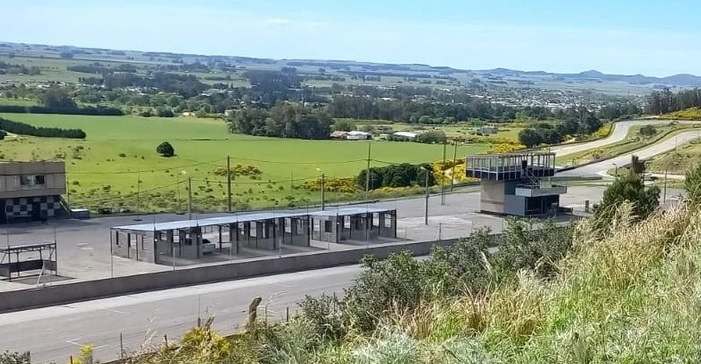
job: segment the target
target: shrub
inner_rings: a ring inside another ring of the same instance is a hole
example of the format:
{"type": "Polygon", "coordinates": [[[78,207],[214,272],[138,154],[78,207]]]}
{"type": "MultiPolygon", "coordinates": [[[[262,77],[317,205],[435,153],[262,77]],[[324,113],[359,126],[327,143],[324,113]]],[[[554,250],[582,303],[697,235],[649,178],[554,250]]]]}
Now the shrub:
{"type": "Polygon", "coordinates": [[[652,125],[648,125],[650,124],[644,126],[639,130],[639,134],[644,137],[649,137],[654,136],[657,132],[656,128],[652,125]]]}
{"type": "Polygon", "coordinates": [[[698,163],[694,168],[687,171],[686,174],[684,183],[685,189],[687,193],[687,199],[693,204],[698,206],[701,202],[701,163],[698,163]]]}
{"type": "Polygon", "coordinates": [[[621,177],[616,179],[604,192],[603,198],[601,203],[594,206],[594,215],[595,223],[599,231],[606,233],[611,227],[611,222],[618,207],[625,202],[630,202],[632,205],[632,214],[631,218],[635,221],[639,221],[646,218],[656,210],[659,204],[660,187],[654,186],[645,186],[643,179],[636,173],[631,172],[621,177]]]}
{"type": "Polygon", "coordinates": [[[447,139],[446,135],[443,131],[439,130],[431,130],[418,135],[417,141],[421,143],[434,144],[441,144],[445,143],[447,139]]]}
{"type": "Polygon", "coordinates": [[[156,152],[165,157],[171,157],[175,155],[175,151],[173,147],[168,141],[162,143],[156,148],[156,152]]]}

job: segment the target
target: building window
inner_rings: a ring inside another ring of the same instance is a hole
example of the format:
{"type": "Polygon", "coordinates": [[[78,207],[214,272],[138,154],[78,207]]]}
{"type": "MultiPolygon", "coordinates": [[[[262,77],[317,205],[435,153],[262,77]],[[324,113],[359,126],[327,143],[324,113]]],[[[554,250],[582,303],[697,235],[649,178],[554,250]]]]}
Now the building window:
{"type": "Polygon", "coordinates": [[[324,221],[324,230],[326,233],[330,233],[332,230],[332,222],[328,220],[324,221]]]}
{"type": "Polygon", "coordinates": [[[45,183],[45,176],[43,175],[21,175],[20,178],[20,185],[23,186],[38,186],[36,185],[43,186],[45,183]]]}

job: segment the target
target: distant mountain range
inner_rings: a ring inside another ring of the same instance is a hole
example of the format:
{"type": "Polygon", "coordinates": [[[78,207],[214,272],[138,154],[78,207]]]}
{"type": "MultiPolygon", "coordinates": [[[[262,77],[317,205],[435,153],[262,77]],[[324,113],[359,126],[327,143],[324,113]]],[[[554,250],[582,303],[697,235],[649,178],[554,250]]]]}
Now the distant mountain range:
{"type": "Polygon", "coordinates": [[[488,70],[465,70],[442,66],[432,66],[424,64],[394,64],[363,62],[350,60],[274,59],[228,56],[213,56],[165,52],[126,51],[66,46],[33,45],[0,41],[0,55],[15,53],[30,53],[34,54],[71,52],[86,59],[92,59],[96,56],[114,58],[127,56],[127,61],[140,61],[158,59],[167,61],[190,62],[224,61],[243,66],[258,64],[300,67],[312,67],[327,68],[344,73],[408,76],[420,73],[429,78],[436,74],[442,77],[462,75],[488,79],[491,83],[505,83],[509,81],[528,85],[543,81],[556,81],[581,84],[592,83],[622,83],[654,88],[669,87],[678,88],[701,87],[701,77],[689,74],[679,74],[666,77],[652,77],[639,74],[631,75],[607,74],[594,70],[571,74],[563,73],[551,73],[543,71],[523,71],[500,68],[488,70]]]}
{"type": "Polygon", "coordinates": [[[689,74],[679,74],[666,77],[652,77],[639,74],[629,75],[605,74],[595,70],[591,70],[573,74],[568,74],[550,73],[542,71],[523,71],[498,68],[497,69],[477,71],[471,71],[475,74],[517,78],[541,78],[548,77],[556,80],[569,81],[584,81],[617,82],[639,85],[652,85],[665,86],[688,87],[701,87],[701,77],[689,74]]]}

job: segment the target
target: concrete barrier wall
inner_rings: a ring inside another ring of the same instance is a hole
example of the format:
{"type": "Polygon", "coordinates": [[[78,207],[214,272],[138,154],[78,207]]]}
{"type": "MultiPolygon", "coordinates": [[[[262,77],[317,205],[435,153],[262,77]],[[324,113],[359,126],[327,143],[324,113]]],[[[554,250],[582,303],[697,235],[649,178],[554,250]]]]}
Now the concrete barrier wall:
{"type": "MultiPolygon", "coordinates": [[[[428,255],[434,245],[447,246],[455,244],[459,239],[451,239],[442,241],[389,243],[365,248],[337,251],[328,251],[290,255],[279,258],[264,258],[239,262],[184,268],[173,271],[150,273],[106,279],[71,283],[0,293],[0,313],[29,309],[143,292],[152,291],[266,275],[285,273],[357,264],[364,255],[371,254],[381,259],[387,258],[390,254],[402,251],[410,251],[417,256],[428,255]]],[[[495,245],[501,235],[493,235],[495,245]]]]}

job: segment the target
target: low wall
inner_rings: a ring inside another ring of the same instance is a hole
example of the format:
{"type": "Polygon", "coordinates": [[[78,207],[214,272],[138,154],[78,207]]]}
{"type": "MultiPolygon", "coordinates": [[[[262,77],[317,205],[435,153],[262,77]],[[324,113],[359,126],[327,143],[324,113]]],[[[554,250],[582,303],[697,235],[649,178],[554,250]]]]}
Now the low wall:
{"type": "MultiPolygon", "coordinates": [[[[259,276],[318,269],[359,263],[364,255],[371,254],[381,259],[401,251],[410,251],[417,256],[428,255],[434,245],[448,246],[456,243],[458,239],[439,241],[389,243],[370,247],[347,250],[295,254],[276,258],[264,258],[231,263],[184,268],[173,271],[158,272],[49,286],[16,291],[0,292],[0,313],[36,308],[143,292],[152,291],[259,276]]],[[[501,236],[494,234],[495,244],[501,236]]]]}

